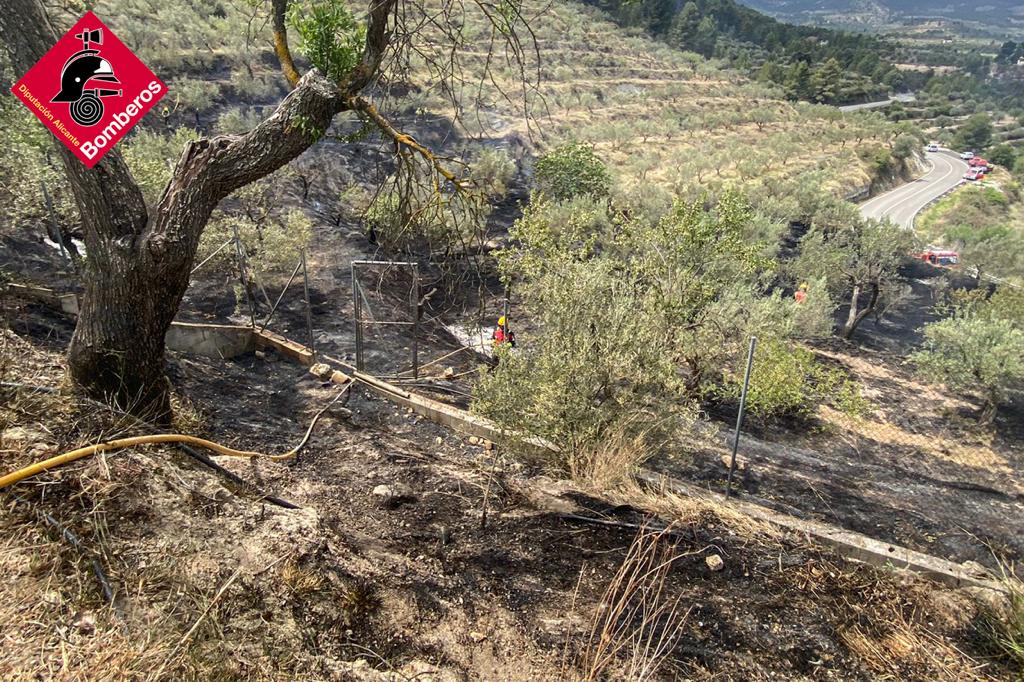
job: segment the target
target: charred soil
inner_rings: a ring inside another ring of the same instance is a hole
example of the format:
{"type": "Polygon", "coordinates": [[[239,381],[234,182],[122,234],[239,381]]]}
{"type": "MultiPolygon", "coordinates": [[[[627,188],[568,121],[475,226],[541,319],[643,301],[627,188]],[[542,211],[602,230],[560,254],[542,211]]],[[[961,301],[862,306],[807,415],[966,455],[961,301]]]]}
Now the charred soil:
{"type": "MultiPolygon", "coordinates": [[[[644,523],[672,524],[663,541],[674,557],[664,585],[685,614],[659,675],[669,678],[788,679],[950,679],[999,678],[1009,672],[974,643],[979,607],[967,594],[843,561],[800,540],[746,524],[705,504],[662,507],[656,521],[641,500],[597,497],[559,478],[557,469],[523,465],[512,455],[480,448],[359,389],[324,413],[307,448],[293,462],[215,458],[251,485],[239,486],[173,448],[150,446],[94,457],[29,480],[4,494],[3,612],[7,641],[0,667],[6,679],[177,679],[579,679],[603,595],[644,523]],[[85,554],[69,546],[37,516],[44,511],[80,538],[85,554]],[[95,557],[116,592],[114,606],[106,605],[90,565],[95,557]],[[300,509],[284,509],[262,500],[256,489],[295,503],[300,509]]],[[[61,351],[72,329],[69,322],[44,310],[7,297],[2,345],[4,382],[0,411],[5,471],[86,443],[144,430],[143,426],[75,397],[48,392],[62,385],[61,351]]],[[[310,417],[337,393],[295,365],[249,356],[218,362],[171,354],[169,369],[178,391],[178,428],[230,445],[274,453],[288,449],[302,436],[310,417]]],[[[621,679],[626,661],[619,658],[608,674],[621,679]]]]}

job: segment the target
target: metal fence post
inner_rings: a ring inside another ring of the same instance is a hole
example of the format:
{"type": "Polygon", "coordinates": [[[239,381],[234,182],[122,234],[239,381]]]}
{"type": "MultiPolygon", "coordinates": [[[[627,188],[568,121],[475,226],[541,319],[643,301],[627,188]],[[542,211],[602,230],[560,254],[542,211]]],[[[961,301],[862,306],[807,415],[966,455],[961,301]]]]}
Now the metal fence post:
{"type": "Polygon", "coordinates": [[[306,251],[303,247],[301,250],[301,262],[304,279],[304,293],[306,308],[306,319],[312,362],[316,364],[316,355],[314,334],[313,330],[311,312],[311,302],[309,290],[309,283],[306,259],[306,251]]]}
{"type": "Polygon", "coordinates": [[[255,306],[250,295],[245,256],[237,225],[233,225],[234,238],[239,266],[240,283],[245,294],[247,303],[250,310],[251,326],[255,329],[256,324],[255,311],[255,306]]]}
{"type": "Polygon", "coordinates": [[[363,352],[362,343],[361,310],[359,286],[357,275],[357,266],[356,262],[352,262],[351,267],[351,272],[353,303],[354,330],[356,362],[356,369],[363,372],[363,352]]]}
{"type": "Polygon", "coordinates": [[[301,258],[297,263],[285,285],[275,302],[274,302],[268,315],[262,324],[259,331],[265,330],[282,301],[303,263],[301,258]]]}
{"type": "Polygon", "coordinates": [[[745,375],[736,424],[727,483],[726,494],[727,500],[731,495],[731,489],[735,468],[741,429],[744,416],[746,399],[749,387],[750,378],[754,354],[757,342],[757,336],[752,336],[750,340],[745,375]]]}
{"type": "Polygon", "coordinates": [[[57,222],[52,200],[46,186],[45,182],[40,181],[41,188],[50,223],[51,229],[58,245],[61,255],[69,261],[73,269],[77,274],[79,270],[77,262],[71,251],[65,244],[62,232],[57,222]]]}
{"type": "Polygon", "coordinates": [[[413,264],[413,279],[411,292],[412,300],[413,327],[412,348],[412,360],[413,378],[418,380],[418,373],[419,369],[418,360],[418,343],[420,290],[418,264],[413,264]]]}

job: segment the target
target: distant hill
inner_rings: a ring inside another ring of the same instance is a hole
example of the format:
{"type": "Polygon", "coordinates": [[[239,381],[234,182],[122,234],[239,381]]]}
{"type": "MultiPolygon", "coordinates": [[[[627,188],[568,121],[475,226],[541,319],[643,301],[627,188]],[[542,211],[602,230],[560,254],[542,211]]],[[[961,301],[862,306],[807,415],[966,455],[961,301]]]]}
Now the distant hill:
{"type": "Polygon", "coordinates": [[[739,69],[757,74],[758,79],[784,85],[789,98],[833,104],[855,103],[879,98],[904,88],[903,76],[892,64],[892,45],[869,34],[785,23],[733,0],[586,0],[614,17],[623,26],[640,27],[675,48],[725,60],[739,69]]]}
{"type": "Polygon", "coordinates": [[[938,17],[1006,26],[1024,28],[1024,0],[980,0],[974,3],[963,0],[741,0],[745,5],[785,21],[842,27],[871,26],[883,24],[895,20],[917,17],[938,17]]]}

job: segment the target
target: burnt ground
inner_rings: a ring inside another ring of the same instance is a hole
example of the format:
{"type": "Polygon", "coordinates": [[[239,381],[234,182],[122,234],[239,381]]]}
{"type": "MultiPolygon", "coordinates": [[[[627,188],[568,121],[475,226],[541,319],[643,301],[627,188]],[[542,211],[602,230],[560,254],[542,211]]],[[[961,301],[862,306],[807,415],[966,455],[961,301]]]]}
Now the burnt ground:
{"type": "MultiPolygon", "coordinates": [[[[314,679],[338,672],[336,662],[365,657],[374,667],[433,665],[469,679],[557,679],[566,637],[581,647],[595,602],[634,532],[569,523],[550,508],[580,508],[580,498],[533,493],[539,472],[503,458],[497,485],[491,456],[431,424],[366,394],[350,398],[351,417],[326,416],[309,450],[293,465],[228,461],[225,465],[259,486],[316,512],[280,536],[284,512],[249,500],[224,502],[223,485],[195,484],[202,493],[178,514],[204,514],[212,526],[226,515],[240,515],[231,532],[258,537],[259,553],[301,548],[294,564],[341,585],[368,578],[386,595],[383,616],[369,633],[354,635],[312,621],[292,595],[257,590],[259,600],[286,601],[293,614],[282,628],[304,632],[293,644],[308,656],[300,666],[314,679]],[[371,491],[383,483],[411,491],[394,509],[381,509],[371,491]],[[585,564],[594,577],[575,607],[573,589],[585,564]],[[492,520],[484,531],[479,525],[485,495],[492,520]]],[[[843,344],[821,349],[823,359],[844,367],[864,382],[874,411],[866,425],[850,425],[829,414],[801,424],[749,424],[740,455],[749,463],[740,481],[744,494],[790,514],[810,516],[939,556],[995,566],[993,551],[1005,561],[1022,558],[1020,410],[1002,412],[994,436],[971,431],[969,402],[916,385],[898,357],[929,313],[920,305],[914,315],[883,317],[877,346],[862,350],[843,344]]],[[[909,625],[893,614],[929,612],[931,596],[898,597],[867,568],[852,569],[794,539],[749,541],[713,513],[680,518],[696,529],[671,585],[692,609],[676,664],[680,675],[742,679],[825,677],[856,679],[886,674],[905,679],[967,679],[963,668],[943,677],[943,667],[893,654],[871,655],[871,643],[889,643],[909,625]],[[713,575],[702,562],[711,551],[725,556],[727,570],[713,575]],[[848,604],[866,601],[879,610],[871,615],[851,611],[848,604]],[[884,587],[880,598],[864,586],[884,587]]],[[[281,452],[293,446],[319,404],[332,394],[295,365],[249,355],[224,364],[174,355],[168,372],[197,411],[199,432],[242,447],[281,452]]],[[[318,226],[310,261],[312,313],[317,350],[353,363],[354,359],[349,261],[380,254],[356,225],[318,226]]],[[[497,283],[489,272],[460,291],[438,290],[423,303],[420,360],[426,362],[461,348],[445,326],[499,315],[497,283]]],[[[55,251],[24,236],[2,235],[3,268],[18,280],[72,290],[73,273],[58,269],[55,251]]],[[[234,297],[231,274],[205,273],[195,278],[182,308],[182,320],[248,322],[244,305],[234,297]]],[[[70,336],[69,322],[27,302],[13,302],[3,315],[13,332],[58,351],[70,336]]],[[[367,273],[363,282],[377,320],[408,320],[408,276],[394,269],[367,273]]],[[[366,331],[367,370],[387,376],[407,369],[411,344],[401,328],[383,325],[366,331]]],[[[715,486],[722,484],[721,450],[696,448],[692,453],[655,466],[715,486]]],[[[460,381],[433,380],[435,397],[465,405],[477,357],[461,351],[429,370],[438,376],[449,366],[460,381]]],[[[306,314],[299,281],[292,286],[269,327],[296,340],[306,339],[306,314]]],[[[128,554],[149,552],[145,521],[166,511],[157,505],[137,520],[128,554]]],[[[237,541],[208,526],[209,551],[225,560],[235,556],[237,541]]],[[[974,656],[968,622],[943,631],[974,656]]],[[[439,273],[426,270],[422,293],[430,294],[439,273]]],[[[202,573],[199,590],[228,576],[202,573]]],[[[914,284],[915,297],[931,296],[924,281],[914,284]]],[[[121,578],[130,585],[140,574],[126,568],[121,578]]],[[[266,283],[273,300],[284,281],[266,283]]]]}
{"type": "MultiPolygon", "coordinates": [[[[825,521],[883,540],[960,562],[972,560],[997,570],[999,563],[1024,560],[1024,439],[1021,401],[1001,411],[993,434],[971,428],[972,403],[916,382],[900,356],[913,347],[915,335],[932,316],[932,282],[942,271],[920,263],[908,268],[914,299],[901,309],[884,315],[879,323],[867,319],[851,345],[836,341],[821,347],[819,358],[856,376],[873,410],[866,419],[853,424],[832,413],[799,423],[760,424],[748,418],[740,457],[752,465],[740,481],[746,495],[782,512],[825,521]]],[[[416,383],[409,378],[411,345],[408,327],[388,325],[367,326],[364,331],[366,370],[383,377],[404,373],[407,387],[464,407],[468,405],[474,371],[481,359],[462,347],[446,326],[477,319],[483,323],[498,315],[498,285],[495,279],[467,280],[466,293],[444,291],[436,271],[423,270],[420,363],[449,356],[423,372],[427,377],[416,383]],[[457,376],[454,380],[443,379],[445,371],[457,376]]],[[[380,256],[357,226],[318,228],[310,261],[312,320],[317,351],[349,363],[355,363],[350,260],[380,256]]],[[[248,323],[246,309],[231,290],[230,275],[212,273],[197,276],[182,306],[182,319],[248,323]]],[[[369,304],[363,313],[383,322],[411,321],[409,272],[398,268],[365,269],[360,279],[369,304]]],[[[55,251],[26,239],[6,236],[2,245],[19,277],[60,288],[72,279],[67,275],[54,277],[55,251]]],[[[653,468],[715,487],[723,484],[722,448],[695,445],[693,451],[651,462],[653,468]]],[[[303,342],[307,337],[305,308],[300,280],[291,286],[269,328],[303,342]]],[[[735,413],[724,412],[715,421],[723,443],[729,436],[735,413]]],[[[259,395],[268,410],[279,409],[278,399],[259,395]]],[[[272,301],[280,292],[283,281],[267,287],[272,301]]],[[[265,304],[257,319],[270,312],[265,304]]]]}
{"type": "MultiPolygon", "coordinates": [[[[300,459],[286,463],[217,457],[224,466],[263,489],[300,505],[295,511],[269,505],[169,448],[142,448],[85,460],[18,485],[16,493],[71,527],[101,561],[119,592],[118,612],[103,607],[87,564],[15,505],[0,513],[5,539],[0,597],[8,642],[0,658],[5,679],[28,679],[44,669],[55,679],[137,679],[158,670],[157,679],[398,679],[577,680],[600,597],[646,517],[644,498],[601,500],[516,461],[513,453],[490,453],[358,389],[347,402],[326,412],[300,459]],[[568,519],[565,511],[622,524],[609,526],[568,519]],[[382,484],[394,492],[385,503],[372,491],[382,484]]],[[[1012,672],[988,656],[977,633],[982,613],[965,594],[843,561],[802,541],[746,525],[712,507],[662,504],[659,521],[675,523],[666,589],[686,615],[659,677],[707,679],[998,679],[1012,672]],[[724,559],[722,571],[713,571],[705,560],[714,553],[724,559]]],[[[295,365],[247,356],[222,362],[170,354],[170,372],[179,388],[180,427],[235,446],[279,453],[298,441],[312,415],[339,389],[319,383],[295,365]]],[[[3,388],[0,411],[5,471],[74,446],[136,429],[74,399],[3,388]]],[[[4,380],[46,386],[60,385],[62,351],[72,330],[70,323],[46,310],[4,299],[4,318],[17,321],[4,330],[4,380]]],[[[625,679],[622,659],[610,679],[625,679]]]]}
{"type": "MultiPolygon", "coordinates": [[[[914,259],[900,268],[899,275],[909,289],[906,298],[900,301],[890,310],[883,309],[867,317],[854,333],[852,340],[862,348],[879,352],[885,355],[899,354],[906,355],[920,348],[923,338],[922,330],[925,325],[940,319],[934,308],[935,304],[942,300],[943,291],[957,289],[975,289],[977,281],[956,270],[941,268],[914,259]]],[[[850,305],[846,303],[837,308],[835,318],[837,327],[846,322],[850,305]]],[[[860,301],[863,306],[867,304],[869,296],[865,293],[860,301]]]]}
{"type": "MultiPolygon", "coordinates": [[[[801,517],[810,517],[954,561],[976,561],[998,572],[1001,564],[1020,563],[1024,555],[1024,402],[1021,395],[1001,410],[993,428],[979,427],[974,419],[981,405],[919,382],[898,357],[835,341],[817,347],[819,359],[845,370],[859,381],[871,410],[857,419],[826,409],[799,423],[760,423],[755,419],[746,420],[738,457],[747,467],[738,478],[739,493],[768,506],[801,517]]],[[[680,477],[700,480],[715,488],[724,489],[726,471],[721,457],[730,450],[735,412],[718,413],[715,447],[700,448],[692,457],[665,459],[655,465],[680,477]]]]}

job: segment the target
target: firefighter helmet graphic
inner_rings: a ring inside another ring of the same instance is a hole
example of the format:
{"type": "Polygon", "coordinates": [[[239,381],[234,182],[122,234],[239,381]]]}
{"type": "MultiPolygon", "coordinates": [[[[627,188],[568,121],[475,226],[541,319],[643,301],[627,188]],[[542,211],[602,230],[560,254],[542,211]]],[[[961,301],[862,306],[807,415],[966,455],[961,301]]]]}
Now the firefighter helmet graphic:
{"type": "Polygon", "coordinates": [[[122,96],[122,90],[101,87],[105,84],[120,84],[109,61],[99,55],[99,50],[91,47],[91,42],[101,46],[103,42],[103,29],[90,30],[86,29],[74,36],[83,41],[83,49],[70,57],[65,63],[61,73],[61,89],[51,102],[62,102],[70,104],[70,115],[75,122],[83,126],[93,126],[102,119],[104,108],[100,97],[122,96]]]}

